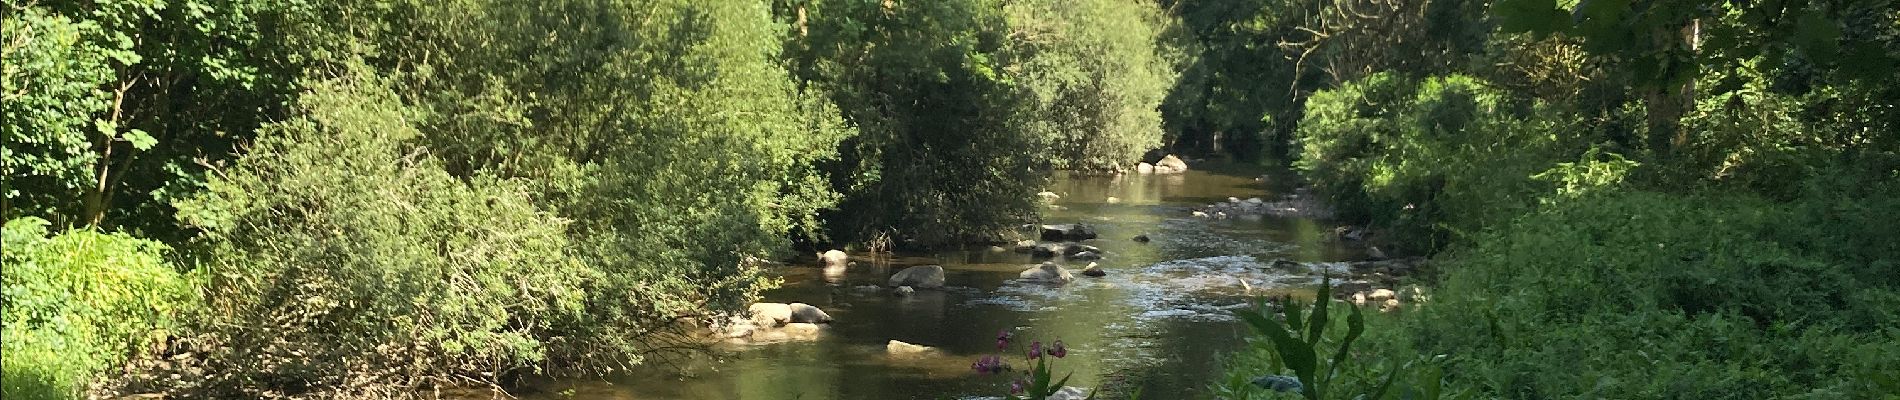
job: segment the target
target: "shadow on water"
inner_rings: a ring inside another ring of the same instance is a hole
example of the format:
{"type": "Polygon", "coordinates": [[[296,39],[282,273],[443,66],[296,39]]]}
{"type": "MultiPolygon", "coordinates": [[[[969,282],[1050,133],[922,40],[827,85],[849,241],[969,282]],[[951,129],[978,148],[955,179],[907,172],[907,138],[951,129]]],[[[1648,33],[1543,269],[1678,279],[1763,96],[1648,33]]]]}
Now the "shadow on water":
{"type": "MultiPolygon", "coordinates": [[[[684,371],[647,366],[603,380],[558,381],[542,385],[524,398],[686,399],[926,399],[995,396],[1006,392],[1010,376],[979,376],[968,368],[976,358],[995,352],[994,337],[999,330],[1011,330],[1022,340],[1063,340],[1071,350],[1058,369],[1075,372],[1070,385],[1102,388],[1108,396],[1140,387],[1148,398],[1190,398],[1220,374],[1219,355],[1242,347],[1244,330],[1227,311],[1258,295],[1309,290],[1313,277],[1270,269],[1272,260],[1319,261],[1360,258],[1359,253],[1327,241],[1330,223],[1298,218],[1207,220],[1190,217],[1191,208],[1229,198],[1272,197],[1291,189],[1284,174],[1266,174],[1257,169],[1240,168],[1218,172],[1194,171],[1181,175],[1057,176],[1049,190],[1062,196],[1043,212],[1045,223],[1081,222],[1095,226],[1102,237],[1084,243],[1102,248],[1108,257],[1097,261],[1110,275],[1057,287],[1013,282],[1017,272],[1034,264],[1027,254],[981,249],[881,258],[853,254],[854,264],[842,271],[794,265],[770,271],[784,280],[783,287],[764,293],[764,301],[809,303],[821,307],[836,318],[816,341],[730,346],[716,359],[689,360],[684,371]],[[900,297],[874,286],[905,265],[943,264],[950,288],[900,297]],[[886,354],[885,345],[890,339],[937,348],[934,354],[899,356],[886,354]],[[1131,241],[1138,233],[1152,237],[1150,244],[1131,241]]],[[[1077,273],[1089,262],[1056,260],[1077,273]]],[[[1020,354],[1005,354],[1016,366],[1027,366],[1020,354]]]]}

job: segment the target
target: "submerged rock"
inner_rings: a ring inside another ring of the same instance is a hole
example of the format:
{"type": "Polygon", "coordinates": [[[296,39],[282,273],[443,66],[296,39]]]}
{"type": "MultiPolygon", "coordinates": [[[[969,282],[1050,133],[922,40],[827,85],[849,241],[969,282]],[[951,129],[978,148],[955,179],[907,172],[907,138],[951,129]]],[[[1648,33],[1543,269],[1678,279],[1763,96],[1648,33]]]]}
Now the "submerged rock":
{"type": "Polygon", "coordinates": [[[912,266],[902,270],[890,277],[887,286],[897,287],[902,286],[908,286],[927,289],[939,288],[943,287],[945,279],[943,267],[937,265],[912,266]]]}
{"type": "Polygon", "coordinates": [[[1056,392],[1049,395],[1046,399],[1051,400],[1084,400],[1090,398],[1089,393],[1084,389],[1077,387],[1069,386],[1065,386],[1056,392]]]}
{"type": "Polygon", "coordinates": [[[1084,251],[1077,253],[1070,256],[1068,258],[1076,260],[1097,260],[1102,258],[1101,254],[1093,251],[1084,251]]]}
{"type": "Polygon", "coordinates": [[[1073,280],[1073,274],[1054,263],[1045,262],[1038,266],[1029,268],[1019,273],[1019,279],[1026,281],[1048,283],[1066,283],[1073,280]]]}
{"type": "Polygon", "coordinates": [[[1150,237],[1144,234],[1140,234],[1133,237],[1132,240],[1139,243],[1148,243],[1151,241],[1150,237]]]}
{"type": "Polygon", "coordinates": [[[775,329],[762,329],[754,331],[747,340],[739,340],[744,343],[757,344],[774,343],[796,341],[809,341],[818,339],[823,333],[824,328],[820,325],[809,323],[791,323],[775,329]]]}
{"type": "Polygon", "coordinates": [[[908,296],[914,294],[915,290],[909,286],[900,286],[892,290],[893,295],[898,296],[908,296]]]}
{"type": "Polygon", "coordinates": [[[1093,239],[1098,236],[1093,228],[1085,224],[1075,223],[1077,224],[1046,224],[1040,226],[1041,232],[1040,236],[1042,240],[1053,241],[1075,241],[1093,239]]]}
{"type": "Polygon", "coordinates": [[[1094,246],[1081,244],[1067,244],[1063,246],[1061,253],[1067,256],[1075,256],[1084,253],[1090,253],[1090,252],[1098,254],[1102,253],[1102,250],[1094,246]]]}
{"type": "Polygon", "coordinates": [[[926,346],[908,343],[896,340],[888,340],[886,347],[887,353],[893,355],[914,355],[934,352],[936,349],[926,346]]]}

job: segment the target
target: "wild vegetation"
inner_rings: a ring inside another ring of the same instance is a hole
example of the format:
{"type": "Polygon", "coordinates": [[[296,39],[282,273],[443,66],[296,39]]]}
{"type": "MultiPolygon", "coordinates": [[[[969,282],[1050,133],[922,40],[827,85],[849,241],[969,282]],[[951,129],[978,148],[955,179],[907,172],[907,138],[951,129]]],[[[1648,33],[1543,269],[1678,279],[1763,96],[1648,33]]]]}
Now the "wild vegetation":
{"type": "Polygon", "coordinates": [[[1158,102],[1174,76],[1157,54],[1158,9],[1098,0],[1076,10],[1055,2],[693,1],[654,0],[519,2],[184,0],[9,2],[5,7],[5,195],[0,214],[7,220],[5,396],[40,399],[154,390],[183,396],[318,397],[409,396],[432,388],[503,383],[523,374],[599,374],[688,350],[686,321],[739,310],[772,284],[756,266],[789,255],[795,244],[931,247],[998,239],[1034,216],[1033,197],[1051,167],[1120,169],[1159,144],[1158,102]]]}
{"type": "MultiPolygon", "coordinates": [[[[1314,379],[1352,387],[1391,388],[1371,397],[1598,398],[1884,398],[1894,394],[1900,374],[1874,365],[1900,352],[1890,320],[1898,312],[1895,235],[1878,227],[1897,223],[1892,193],[1900,182],[1899,96],[1889,79],[1870,79],[1869,70],[1890,76],[1900,55],[1900,15],[1889,1],[1847,1],[1794,4],[1725,2],[1553,2],[1500,0],[1473,22],[1492,27],[1481,49],[1434,68],[1378,67],[1308,96],[1293,136],[1292,163],[1350,219],[1381,228],[1394,247],[1413,254],[1432,254],[1442,274],[1414,278],[1437,287],[1428,305],[1370,318],[1350,362],[1361,367],[1314,379]]],[[[1231,398],[1289,398],[1314,394],[1272,385],[1291,373],[1297,351],[1267,346],[1279,338],[1261,337],[1262,347],[1236,355],[1217,391],[1231,398]]],[[[1365,16],[1442,5],[1437,1],[1311,3],[1322,13],[1365,16]]],[[[1295,347],[1352,345],[1350,336],[1295,347]]],[[[1351,54],[1357,41],[1317,50],[1351,54]]]]}
{"type": "Polygon", "coordinates": [[[1373,226],[1394,252],[1432,256],[1440,274],[1415,278],[1436,288],[1429,304],[1392,314],[1257,313],[1264,344],[1235,355],[1216,389],[1229,398],[1433,393],[1514,398],[1876,398],[1900,392],[1900,327],[1900,126],[1900,4],[1887,0],[1789,2],[1477,0],[740,0],[374,1],[225,0],[11,1],[0,7],[1,218],[5,220],[1,390],[6,398],[49,399],[148,392],[190,397],[406,397],[449,386],[504,385],[525,374],[601,374],[687,350],[688,321],[738,311],[773,283],[757,267],[810,247],[929,248],[1003,239],[1036,215],[1036,194],[1052,169],[1119,171],[1160,150],[1291,165],[1351,223],[1373,226]],[[1294,381],[1313,392],[1275,392],[1294,381]]]}

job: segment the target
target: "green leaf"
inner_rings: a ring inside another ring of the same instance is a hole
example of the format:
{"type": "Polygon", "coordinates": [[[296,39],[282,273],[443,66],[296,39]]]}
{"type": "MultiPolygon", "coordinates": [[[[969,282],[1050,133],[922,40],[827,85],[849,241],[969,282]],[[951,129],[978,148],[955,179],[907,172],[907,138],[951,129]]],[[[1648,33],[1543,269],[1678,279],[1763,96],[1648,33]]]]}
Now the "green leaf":
{"type": "Polygon", "coordinates": [[[156,144],[157,140],[146,132],[140,129],[132,129],[121,136],[122,139],[128,141],[136,150],[148,150],[156,144]]]}
{"type": "MultiPolygon", "coordinates": [[[[1306,337],[1306,341],[1317,346],[1320,341],[1324,330],[1328,324],[1328,307],[1331,302],[1330,291],[1331,291],[1330,276],[1324,275],[1319,289],[1312,313],[1310,314],[1308,326],[1310,330],[1306,337]]],[[[1288,318],[1294,318],[1290,314],[1288,318]]]]}
{"type": "MultiPolygon", "coordinates": [[[[1273,343],[1275,350],[1300,379],[1303,385],[1314,385],[1316,356],[1312,347],[1298,339],[1277,320],[1268,316],[1264,308],[1260,311],[1251,311],[1241,310],[1234,312],[1257,331],[1268,336],[1273,343]]],[[[1310,399],[1316,399],[1316,393],[1311,389],[1302,392],[1310,399]]],[[[1298,319],[1289,317],[1289,321],[1298,319]]],[[[1289,313],[1293,313],[1289,305],[1289,313]]]]}

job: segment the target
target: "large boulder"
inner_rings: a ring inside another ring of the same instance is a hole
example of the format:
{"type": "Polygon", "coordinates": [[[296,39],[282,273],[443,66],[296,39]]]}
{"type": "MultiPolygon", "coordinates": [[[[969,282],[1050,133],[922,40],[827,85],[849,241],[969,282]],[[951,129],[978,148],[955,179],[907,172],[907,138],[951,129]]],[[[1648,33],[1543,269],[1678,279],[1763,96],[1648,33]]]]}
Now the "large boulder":
{"type": "Polygon", "coordinates": [[[1048,283],[1067,283],[1074,279],[1072,273],[1054,263],[1046,262],[1038,266],[1027,269],[1023,271],[1019,274],[1019,279],[1026,281],[1048,283]]]}
{"type": "Polygon", "coordinates": [[[937,265],[912,266],[902,270],[890,277],[887,285],[892,287],[907,286],[925,289],[940,288],[944,286],[945,276],[943,267],[937,265]]]}
{"type": "Polygon", "coordinates": [[[752,323],[759,327],[775,327],[793,321],[793,310],[790,305],[783,303],[755,303],[749,306],[748,310],[752,323]]]}
{"type": "Polygon", "coordinates": [[[1087,224],[1049,224],[1041,225],[1041,239],[1048,241],[1077,241],[1097,238],[1098,236],[1094,229],[1087,224]]]}
{"type": "Polygon", "coordinates": [[[1170,154],[1155,163],[1154,168],[1156,174],[1173,174],[1186,172],[1188,168],[1187,164],[1182,159],[1170,154]]]}
{"type": "Polygon", "coordinates": [[[833,319],[827,313],[817,307],[802,303],[791,303],[787,305],[791,312],[791,323],[830,323],[833,319]]]}
{"type": "Polygon", "coordinates": [[[1154,165],[1146,162],[1142,162],[1137,164],[1136,169],[1137,173],[1142,174],[1153,174],[1156,169],[1154,165]]]}
{"type": "Polygon", "coordinates": [[[829,250],[819,255],[822,264],[827,268],[838,268],[847,266],[848,260],[848,256],[845,252],[838,250],[829,250]]]}

